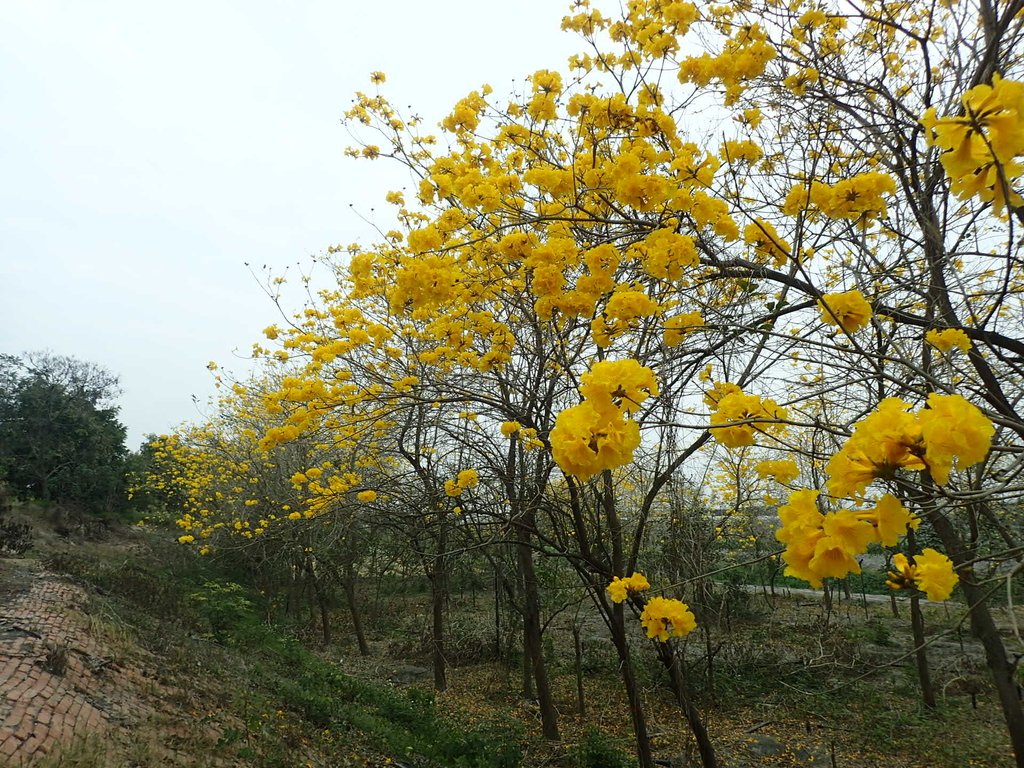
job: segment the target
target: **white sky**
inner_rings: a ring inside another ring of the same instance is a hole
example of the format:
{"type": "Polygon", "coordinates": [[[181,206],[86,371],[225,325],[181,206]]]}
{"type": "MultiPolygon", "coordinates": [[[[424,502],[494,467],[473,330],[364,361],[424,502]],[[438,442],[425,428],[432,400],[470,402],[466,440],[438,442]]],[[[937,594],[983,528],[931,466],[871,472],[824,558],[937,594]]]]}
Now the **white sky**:
{"type": "Polygon", "coordinates": [[[397,164],[358,162],[342,156],[350,139],[339,120],[356,90],[370,91],[369,72],[382,69],[389,76],[384,92],[403,111],[408,104],[435,125],[460,96],[488,81],[499,97],[537,68],[561,68],[579,43],[558,29],[567,1],[549,0],[491,3],[485,0],[264,2],[185,2],[0,0],[0,351],[14,353],[43,349],[99,363],[122,377],[121,419],[129,429],[129,448],[137,448],[145,433],[169,431],[182,421],[202,418],[191,397],[205,402],[213,390],[208,360],[244,374],[249,365],[240,358],[278,316],[243,262],[278,273],[335,243],[371,242],[372,232],[353,211],[384,210],[383,192],[406,185],[408,177],[397,164]]]}

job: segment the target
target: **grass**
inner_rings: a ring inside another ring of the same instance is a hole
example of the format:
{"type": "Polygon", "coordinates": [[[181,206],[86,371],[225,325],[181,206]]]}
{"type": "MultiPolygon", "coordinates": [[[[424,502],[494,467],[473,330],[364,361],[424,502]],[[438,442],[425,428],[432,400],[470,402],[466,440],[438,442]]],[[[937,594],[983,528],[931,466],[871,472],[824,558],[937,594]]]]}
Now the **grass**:
{"type": "MultiPolygon", "coordinates": [[[[267,625],[264,597],[243,585],[244,577],[175,547],[140,539],[128,548],[121,542],[95,542],[52,552],[47,563],[93,587],[87,618],[90,633],[112,651],[116,665],[145,663],[153,674],[137,688],[141,699],[163,703],[110,743],[76,742],[44,766],[134,765],[378,766],[390,759],[418,768],[610,767],[632,765],[632,735],[614,655],[595,628],[585,632],[586,715],[578,717],[568,613],[552,621],[546,640],[563,741],[554,745],[541,739],[537,709],[521,699],[519,665],[515,653],[496,659],[491,651],[491,606],[485,593],[452,602],[452,643],[462,661],[451,670],[449,691],[442,695],[416,689],[398,689],[353,673],[388,666],[388,660],[335,662],[344,653],[338,646],[314,652],[284,628],[267,625]]],[[[940,704],[933,712],[922,707],[912,660],[908,615],[893,617],[888,604],[839,600],[827,614],[808,597],[771,599],[734,590],[721,592],[728,609],[708,618],[686,644],[688,675],[724,768],[761,765],[796,766],[809,754],[835,756],[836,768],[867,768],[890,763],[908,768],[1010,765],[1008,740],[978,653],[960,622],[963,606],[925,606],[927,632],[938,641],[928,649],[940,704]],[[751,742],[773,738],[784,747],[776,754],[751,757],[751,742]],[[976,693],[977,709],[963,692],[965,679],[976,693]]],[[[656,757],[676,761],[695,752],[684,723],[665,685],[665,677],[638,629],[633,640],[656,757]]],[[[423,661],[416,641],[425,595],[389,595],[389,610],[368,625],[373,648],[400,651],[393,664],[423,661]]]]}
{"type": "Polygon", "coordinates": [[[34,768],[109,768],[111,755],[106,740],[97,734],[89,734],[75,740],[66,746],[57,748],[42,759],[33,763],[34,768]]]}
{"type": "MultiPolygon", "coordinates": [[[[360,747],[331,765],[367,765],[379,752],[402,756],[425,768],[513,768],[521,762],[517,735],[514,730],[491,727],[468,729],[438,713],[431,693],[400,690],[347,676],[336,665],[307,649],[297,639],[263,623],[260,597],[235,582],[220,580],[213,566],[184,576],[176,567],[174,556],[164,560],[122,552],[120,557],[99,557],[79,551],[54,554],[47,562],[49,567],[82,580],[104,593],[91,599],[89,627],[127,657],[133,642],[159,657],[158,685],[183,692],[173,702],[178,709],[196,714],[219,737],[203,740],[194,732],[181,736],[179,744],[160,736],[164,749],[191,750],[191,759],[200,759],[205,748],[209,759],[247,760],[251,765],[292,766],[297,753],[307,756],[311,764],[321,765],[317,755],[332,754],[339,743],[360,747]],[[223,706],[210,708],[209,701],[221,698],[223,706]]],[[[134,750],[146,741],[135,734],[134,750]]],[[[150,732],[168,728],[151,723],[150,732]]]]}

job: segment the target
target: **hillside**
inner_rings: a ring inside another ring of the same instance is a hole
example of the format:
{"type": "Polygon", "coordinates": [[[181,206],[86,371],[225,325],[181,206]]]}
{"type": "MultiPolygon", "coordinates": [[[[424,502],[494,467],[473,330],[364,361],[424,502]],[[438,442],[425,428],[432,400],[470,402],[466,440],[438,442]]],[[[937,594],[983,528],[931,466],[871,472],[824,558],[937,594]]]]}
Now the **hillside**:
{"type": "MultiPolygon", "coordinates": [[[[449,691],[436,697],[428,691],[429,673],[414,641],[423,600],[413,592],[396,597],[370,624],[371,657],[361,658],[342,641],[326,648],[309,635],[268,624],[258,592],[226,579],[212,563],[168,542],[167,534],[117,527],[90,541],[79,532],[63,539],[41,526],[34,548],[23,557],[0,560],[0,764],[16,766],[418,766],[500,768],[549,765],[590,768],[628,766],[629,728],[611,651],[595,622],[585,624],[584,687],[588,713],[578,715],[572,660],[551,646],[555,693],[563,724],[563,742],[547,745],[540,737],[536,709],[520,697],[517,665],[488,659],[478,640],[486,599],[474,594],[456,604],[452,651],[460,653],[449,691]]],[[[717,655],[717,688],[701,698],[724,766],[820,766],[824,768],[869,768],[890,756],[906,766],[1009,765],[1009,748],[973,642],[943,606],[930,607],[933,670],[942,693],[939,710],[928,715],[916,702],[905,619],[893,619],[887,605],[855,602],[835,607],[827,631],[807,595],[776,598],[777,608],[767,615],[754,603],[762,598],[735,593],[728,648],[717,655]]],[[[646,678],[645,695],[663,765],[688,766],[693,755],[680,714],[656,676],[646,678]]]]}

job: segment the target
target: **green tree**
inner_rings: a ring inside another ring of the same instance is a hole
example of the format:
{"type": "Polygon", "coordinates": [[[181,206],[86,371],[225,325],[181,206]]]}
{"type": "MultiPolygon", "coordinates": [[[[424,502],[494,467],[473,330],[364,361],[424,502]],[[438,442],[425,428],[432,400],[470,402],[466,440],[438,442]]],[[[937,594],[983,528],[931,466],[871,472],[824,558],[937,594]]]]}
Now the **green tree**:
{"type": "Polygon", "coordinates": [[[123,507],[125,496],[126,428],[117,420],[118,408],[109,403],[118,393],[117,378],[97,365],[46,353],[31,353],[19,357],[4,355],[0,361],[0,472],[17,496],[74,505],[86,511],[94,512],[123,507]]]}

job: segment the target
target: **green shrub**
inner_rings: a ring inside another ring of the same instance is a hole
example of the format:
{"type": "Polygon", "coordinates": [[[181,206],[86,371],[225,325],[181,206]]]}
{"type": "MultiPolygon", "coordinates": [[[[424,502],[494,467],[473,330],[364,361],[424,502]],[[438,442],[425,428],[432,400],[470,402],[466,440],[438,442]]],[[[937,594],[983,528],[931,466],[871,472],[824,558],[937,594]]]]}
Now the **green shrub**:
{"type": "Polygon", "coordinates": [[[596,728],[590,727],[586,732],[582,741],[576,751],[576,764],[578,768],[632,768],[634,762],[632,758],[616,746],[611,739],[596,728]]]}
{"type": "Polygon", "coordinates": [[[220,642],[235,641],[241,630],[254,621],[253,602],[247,598],[245,589],[237,583],[212,581],[203,581],[201,589],[191,592],[188,596],[188,600],[199,615],[209,626],[212,636],[220,642]]]}

